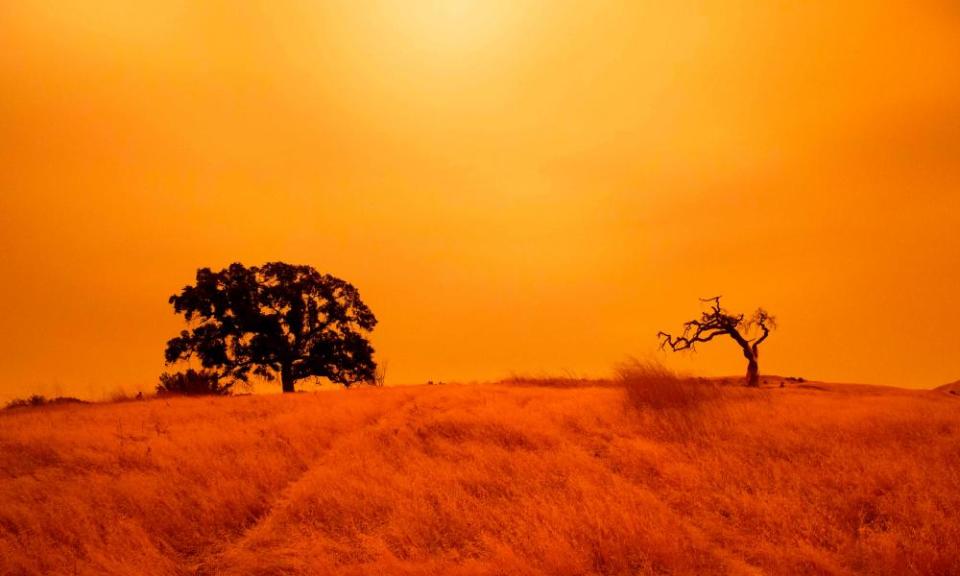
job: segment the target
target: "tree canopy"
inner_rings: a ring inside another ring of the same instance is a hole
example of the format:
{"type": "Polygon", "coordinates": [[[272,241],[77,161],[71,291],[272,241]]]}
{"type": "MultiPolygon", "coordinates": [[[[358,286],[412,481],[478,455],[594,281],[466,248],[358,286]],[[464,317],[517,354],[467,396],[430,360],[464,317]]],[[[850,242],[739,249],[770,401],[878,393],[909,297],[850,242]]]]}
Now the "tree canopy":
{"type": "Polygon", "coordinates": [[[195,284],[186,286],[168,299],[177,314],[183,314],[189,327],[167,343],[165,354],[167,364],[196,357],[204,368],[217,370],[220,376],[248,383],[251,374],[270,380],[280,378],[284,392],[293,392],[295,382],[308,377],[320,377],[345,385],[374,380],[377,368],[373,349],[366,336],[378,324],[374,314],[361,300],[359,292],[352,284],[328,274],[322,274],[309,266],[273,262],[249,268],[237,262],[218,272],[203,267],[197,271],[195,284]]]}

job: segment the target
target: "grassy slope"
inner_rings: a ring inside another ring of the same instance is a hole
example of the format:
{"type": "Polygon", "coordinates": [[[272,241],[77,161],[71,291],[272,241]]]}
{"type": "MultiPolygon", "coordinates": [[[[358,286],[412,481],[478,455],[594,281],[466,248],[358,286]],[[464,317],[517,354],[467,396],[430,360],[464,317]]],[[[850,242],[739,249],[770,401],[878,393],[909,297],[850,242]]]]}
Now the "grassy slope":
{"type": "Polygon", "coordinates": [[[797,574],[960,574],[960,400],[943,394],[852,387],[727,389],[703,401],[652,407],[642,398],[632,405],[621,387],[477,386],[450,385],[218,399],[180,399],[8,411],[0,416],[0,573],[5,574],[465,574],[797,574]]]}

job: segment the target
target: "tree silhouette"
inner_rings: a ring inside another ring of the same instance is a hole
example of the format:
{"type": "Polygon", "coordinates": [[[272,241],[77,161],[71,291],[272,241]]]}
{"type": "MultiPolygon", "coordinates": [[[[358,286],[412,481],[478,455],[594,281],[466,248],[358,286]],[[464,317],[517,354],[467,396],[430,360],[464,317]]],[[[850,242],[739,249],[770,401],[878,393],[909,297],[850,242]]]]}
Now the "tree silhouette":
{"type": "Polygon", "coordinates": [[[776,328],[776,319],[762,308],[758,308],[750,318],[746,319],[744,314],[731,314],[721,306],[719,297],[700,299],[711,304],[710,309],[702,313],[701,318],[686,322],[681,336],[674,336],[662,331],[658,333],[661,349],[668,347],[674,352],[682,350],[695,350],[696,344],[708,342],[719,336],[730,336],[741,348],[742,352],[748,363],[746,378],[746,385],[753,387],[759,386],[759,370],[758,365],[759,345],[767,339],[771,331],[776,328]],[[756,331],[760,334],[751,337],[756,331]]]}
{"type": "Polygon", "coordinates": [[[169,299],[176,313],[184,315],[191,328],[167,342],[165,356],[168,364],[197,356],[205,369],[216,369],[219,376],[247,382],[251,373],[272,380],[279,377],[284,392],[293,392],[295,382],[308,377],[322,377],[348,386],[354,383],[374,380],[377,366],[373,358],[374,350],[365,336],[377,323],[374,313],[361,301],[358,290],[348,282],[327,274],[321,274],[311,267],[272,262],[259,267],[246,267],[237,262],[216,273],[205,267],[197,271],[195,285],[189,285],[169,299]]]}

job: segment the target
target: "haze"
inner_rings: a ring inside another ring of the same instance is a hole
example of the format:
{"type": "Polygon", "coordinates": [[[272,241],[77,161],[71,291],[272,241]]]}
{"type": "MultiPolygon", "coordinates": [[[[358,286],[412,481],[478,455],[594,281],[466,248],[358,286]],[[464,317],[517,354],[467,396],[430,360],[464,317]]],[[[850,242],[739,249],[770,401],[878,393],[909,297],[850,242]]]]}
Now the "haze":
{"type": "MultiPolygon", "coordinates": [[[[625,355],[656,355],[658,329],[674,329],[697,313],[697,298],[722,294],[731,310],[765,307],[777,315],[781,328],[764,347],[763,371],[828,380],[928,387],[960,378],[960,76],[960,12],[953,2],[749,2],[645,3],[489,2],[249,3],[219,2],[20,2],[0,4],[0,398],[40,393],[99,397],[119,388],[150,390],[163,368],[163,344],[183,326],[166,299],[191,280],[197,267],[281,260],[309,265],[352,281],[381,320],[373,339],[391,383],[491,379],[514,373],[604,375],[625,355]]],[[[740,374],[743,358],[725,342],[690,356],[662,356],[671,366],[704,374],[740,374]]]]}

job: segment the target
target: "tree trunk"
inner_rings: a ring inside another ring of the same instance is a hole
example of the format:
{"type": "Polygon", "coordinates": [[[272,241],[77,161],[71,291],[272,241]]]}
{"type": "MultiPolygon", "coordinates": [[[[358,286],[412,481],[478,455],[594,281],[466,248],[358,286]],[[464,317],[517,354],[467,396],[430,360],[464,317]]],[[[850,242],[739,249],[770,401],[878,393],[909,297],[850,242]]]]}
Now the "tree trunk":
{"type": "Polygon", "coordinates": [[[758,362],[756,356],[752,356],[748,358],[748,366],[746,376],[746,385],[749,387],[759,387],[759,375],[758,362]]]}
{"type": "Polygon", "coordinates": [[[290,393],[295,392],[294,384],[294,380],[292,372],[292,367],[288,365],[281,365],[281,380],[283,393],[290,393]]]}

